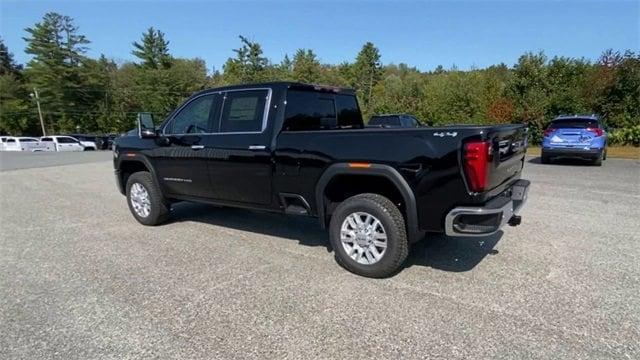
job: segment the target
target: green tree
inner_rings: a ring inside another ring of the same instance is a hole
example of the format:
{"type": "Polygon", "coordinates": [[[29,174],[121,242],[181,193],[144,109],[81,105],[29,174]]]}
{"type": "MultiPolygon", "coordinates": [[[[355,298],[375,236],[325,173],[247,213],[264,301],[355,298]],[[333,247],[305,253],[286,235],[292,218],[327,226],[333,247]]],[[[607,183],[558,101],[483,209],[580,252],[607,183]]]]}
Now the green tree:
{"type": "Polygon", "coordinates": [[[259,43],[250,41],[245,36],[239,36],[242,44],[240,48],[232,50],[236,53],[235,58],[229,58],[223,67],[223,74],[225,83],[247,83],[264,81],[268,76],[269,60],[263,56],[263,52],[259,43]]]}
{"type": "Polygon", "coordinates": [[[27,65],[25,72],[30,88],[34,86],[38,89],[45,114],[46,126],[53,131],[71,131],[76,129],[80,124],[84,114],[94,108],[92,103],[87,103],[88,99],[83,92],[85,83],[81,68],[84,64],[86,47],[89,42],[84,36],[77,33],[77,28],[70,17],[51,12],[44,15],[43,19],[33,27],[25,29],[29,36],[24,38],[27,43],[26,53],[30,54],[34,57],[27,65]]]}
{"type": "Polygon", "coordinates": [[[13,55],[0,38],[0,133],[4,134],[21,135],[34,130],[35,124],[35,113],[29,111],[28,92],[25,86],[22,74],[22,67],[14,62],[13,55]]]}
{"type": "Polygon", "coordinates": [[[293,79],[296,81],[306,83],[317,83],[320,78],[322,70],[321,65],[315,54],[312,50],[298,49],[294,57],[292,69],[293,79]]]}
{"type": "Polygon", "coordinates": [[[151,27],[143,34],[141,43],[135,42],[133,43],[134,49],[131,53],[142,61],[142,66],[153,69],[166,68],[170,67],[172,63],[168,48],[169,42],[164,37],[164,33],[151,27]]]}
{"type": "Polygon", "coordinates": [[[521,56],[518,61],[513,70],[513,75],[507,87],[507,93],[509,98],[515,103],[516,107],[517,118],[521,121],[528,124],[532,132],[532,141],[540,141],[540,134],[547,121],[545,118],[549,105],[549,81],[548,74],[547,59],[543,52],[535,53],[527,53],[521,56]]]}
{"type": "Polygon", "coordinates": [[[362,101],[364,111],[368,114],[370,111],[370,105],[374,86],[380,81],[382,73],[379,50],[371,42],[367,42],[363,46],[357,56],[352,68],[352,77],[353,81],[352,84],[358,92],[359,96],[362,101]]]}

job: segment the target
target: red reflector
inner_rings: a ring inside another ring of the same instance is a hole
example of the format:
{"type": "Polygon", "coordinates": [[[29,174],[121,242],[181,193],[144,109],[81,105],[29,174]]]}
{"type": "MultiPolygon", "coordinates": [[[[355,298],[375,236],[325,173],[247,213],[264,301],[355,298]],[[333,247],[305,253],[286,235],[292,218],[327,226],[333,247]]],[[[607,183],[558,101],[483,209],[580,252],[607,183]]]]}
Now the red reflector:
{"type": "Polygon", "coordinates": [[[548,128],[544,131],[543,136],[545,137],[547,137],[556,130],[549,128],[548,128]]]}
{"type": "Polygon", "coordinates": [[[472,192],[481,192],[485,190],[487,183],[488,167],[490,158],[490,154],[489,154],[491,146],[489,142],[479,141],[466,143],[464,149],[464,170],[469,188],[472,192]]]}
{"type": "Polygon", "coordinates": [[[598,128],[587,128],[586,130],[594,133],[596,137],[598,137],[603,135],[603,130],[598,128]]]}

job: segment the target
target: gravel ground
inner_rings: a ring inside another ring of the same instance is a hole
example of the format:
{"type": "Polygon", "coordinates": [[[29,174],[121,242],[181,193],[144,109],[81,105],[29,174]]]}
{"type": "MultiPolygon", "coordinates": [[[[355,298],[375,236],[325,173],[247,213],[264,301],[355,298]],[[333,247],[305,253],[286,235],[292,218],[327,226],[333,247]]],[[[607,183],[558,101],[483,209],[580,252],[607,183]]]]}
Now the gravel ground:
{"type": "Polygon", "coordinates": [[[177,204],[171,223],[157,227],[142,227],[130,215],[124,199],[116,190],[108,153],[100,162],[0,172],[0,359],[90,359],[157,358],[164,359],[259,358],[502,358],[639,359],[640,351],[640,161],[608,159],[601,168],[577,164],[543,165],[529,158],[523,177],[532,180],[529,203],[524,208],[522,225],[486,239],[432,237],[414,246],[406,268],[392,279],[376,280],[354,276],[337,266],[316,220],[193,204],[177,204]]]}

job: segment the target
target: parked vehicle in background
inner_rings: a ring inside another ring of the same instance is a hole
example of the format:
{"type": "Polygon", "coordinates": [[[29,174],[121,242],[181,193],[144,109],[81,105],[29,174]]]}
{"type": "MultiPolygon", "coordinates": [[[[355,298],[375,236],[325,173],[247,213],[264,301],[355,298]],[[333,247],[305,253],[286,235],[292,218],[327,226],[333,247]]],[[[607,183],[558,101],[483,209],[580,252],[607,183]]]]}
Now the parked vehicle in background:
{"type": "Polygon", "coordinates": [[[69,136],[79,141],[84,146],[85,150],[89,151],[92,150],[97,150],[97,138],[95,135],[75,134],[70,134],[67,136],[69,136]]]}
{"type": "Polygon", "coordinates": [[[45,145],[40,142],[39,139],[30,137],[6,137],[3,142],[2,151],[29,151],[33,152],[42,151],[46,151],[45,145]]]}
{"type": "Polygon", "coordinates": [[[174,111],[157,130],[150,114],[139,114],[137,131],[117,139],[114,148],[114,167],[119,191],[123,194],[134,218],[143,225],[158,225],[168,218],[172,202],[184,200],[318,217],[321,227],[327,228],[337,261],[348,270],[364,276],[381,277],[392,275],[401,267],[408,254],[410,244],[423,238],[425,232],[439,232],[454,236],[485,236],[496,233],[504,225],[518,225],[522,219],[517,214],[526,200],[529,181],[520,179],[525,157],[527,132],[524,125],[502,125],[375,129],[365,128],[354,90],[284,82],[272,83],[234,86],[205,90],[195,94],[174,111]]]}
{"type": "Polygon", "coordinates": [[[411,115],[405,114],[383,114],[381,115],[376,115],[372,116],[366,126],[367,127],[376,128],[374,127],[383,128],[391,128],[395,127],[412,128],[417,128],[422,126],[419,120],[415,117],[411,115]]]}
{"type": "Polygon", "coordinates": [[[47,151],[85,151],[84,145],[78,140],[72,137],[68,136],[49,136],[45,137],[41,137],[40,140],[46,147],[47,151]]]}
{"type": "Polygon", "coordinates": [[[118,136],[115,134],[108,134],[106,135],[101,135],[97,136],[96,141],[97,148],[101,150],[108,150],[112,149],[114,139],[118,136]]]}
{"type": "Polygon", "coordinates": [[[543,141],[541,155],[541,162],[545,164],[549,163],[556,158],[578,158],[592,161],[595,165],[600,166],[602,161],[606,159],[607,149],[607,135],[602,121],[597,115],[575,115],[567,116],[563,115],[555,118],[543,133],[543,141]]]}
{"type": "Polygon", "coordinates": [[[1,136],[0,139],[0,151],[3,151],[4,149],[5,143],[7,139],[7,137],[5,136],[1,136]]]}

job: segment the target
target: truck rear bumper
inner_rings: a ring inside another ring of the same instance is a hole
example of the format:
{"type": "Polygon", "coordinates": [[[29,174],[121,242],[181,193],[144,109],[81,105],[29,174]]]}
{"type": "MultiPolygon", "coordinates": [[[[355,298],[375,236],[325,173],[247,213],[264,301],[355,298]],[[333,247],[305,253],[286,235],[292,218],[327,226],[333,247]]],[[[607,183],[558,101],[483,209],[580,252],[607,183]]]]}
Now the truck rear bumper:
{"type": "Polygon", "coordinates": [[[519,225],[521,219],[517,214],[527,200],[528,193],[530,182],[526,180],[518,180],[511,187],[501,194],[488,202],[484,206],[474,207],[457,207],[451,210],[447,215],[445,219],[445,233],[449,236],[487,236],[495,233],[506,224],[514,226],[519,225]]]}

